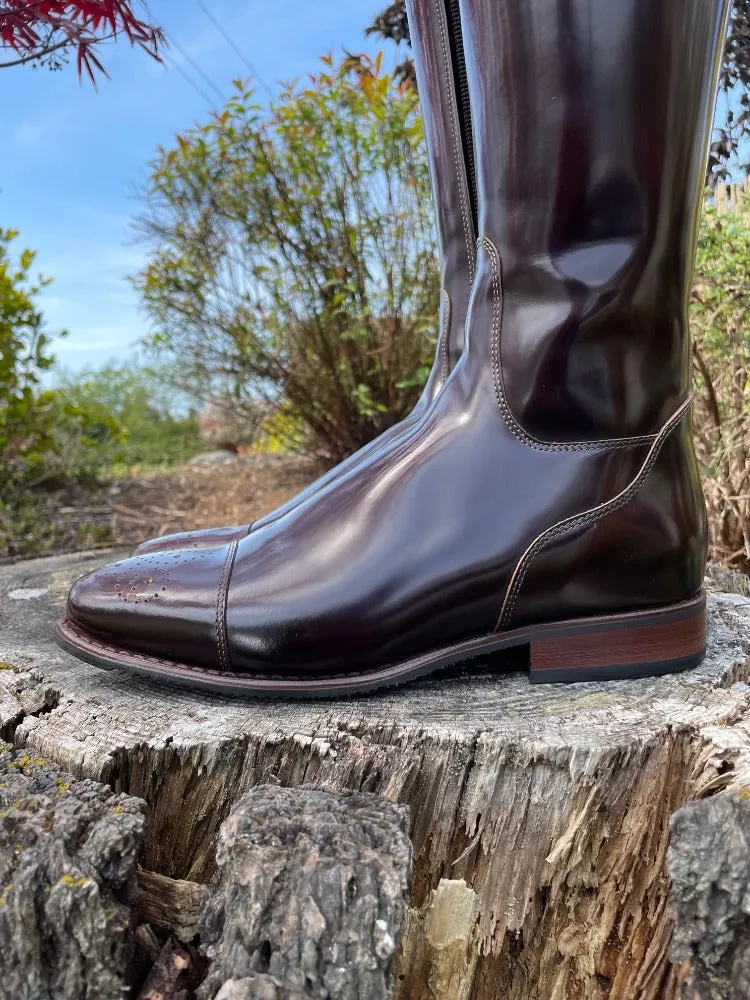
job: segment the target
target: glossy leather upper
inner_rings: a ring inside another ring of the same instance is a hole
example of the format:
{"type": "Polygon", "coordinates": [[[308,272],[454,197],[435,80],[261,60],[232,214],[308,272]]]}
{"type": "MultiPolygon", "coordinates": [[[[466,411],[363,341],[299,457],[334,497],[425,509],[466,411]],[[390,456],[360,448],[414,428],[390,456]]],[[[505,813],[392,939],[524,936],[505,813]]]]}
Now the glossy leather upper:
{"type": "Polygon", "coordinates": [[[163,551],[167,552],[179,549],[189,550],[206,547],[212,547],[238,541],[252,529],[252,524],[226,526],[210,529],[198,529],[152,538],[138,545],[133,551],[132,555],[145,555],[163,551]]]}
{"type": "MultiPolygon", "coordinates": [[[[387,448],[412,426],[435,398],[462,353],[467,310],[476,261],[476,238],[470,204],[471,200],[462,148],[451,48],[451,35],[442,0],[409,0],[408,9],[413,38],[412,44],[435,206],[442,291],[440,300],[439,335],[434,362],[425,387],[415,408],[409,416],[319,478],[297,496],[250,526],[252,531],[283,515],[302,500],[314,494],[351,469],[367,461],[381,449],[387,448]]],[[[149,540],[136,547],[134,554],[228,543],[243,538],[249,526],[231,526],[216,529],[182,532],[149,540]]]]}
{"type": "Polygon", "coordinates": [[[707,550],[707,531],[705,505],[694,454],[689,413],[666,441],[655,464],[634,500],[596,522],[567,532],[549,542],[532,561],[514,602],[513,611],[503,623],[508,628],[549,620],[552,606],[556,618],[589,617],[611,607],[621,612],[636,611],[653,605],[677,603],[700,592],[705,574],[707,550]]]}
{"type": "MultiPolygon", "coordinates": [[[[392,447],[240,541],[230,586],[226,622],[234,671],[318,673],[385,663],[464,638],[491,632],[498,620],[503,593],[520,551],[549,523],[597,503],[624,488],[642,463],[648,445],[569,451],[531,448],[501,420],[491,364],[477,369],[463,359],[419,425],[392,447]]],[[[112,636],[115,624],[124,645],[160,656],[209,665],[216,663],[216,632],[204,596],[216,588],[227,553],[225,548],[161,555],[162,563],[130,559],[111,571],[91,575],[74,585],[69,606],[72,619],[99,634],[112,636]],[[181,615],[190,621],[189,648],[176,641],[181,615]],[[132,604],[147,595],[152,582],[159,608],[132,604]],[[132,597],[115,584],[133,580],[132,597]],[[141,627],[121,629],[126,618],[141,627]]],[[[476,295],[472,319],[485,328],[491,327],[492,296],[476,295]]],[[[491,283],[490,268],[482,254],[479,275],[491,283]]]]}
{"type": "Polygon", "coordinates": [[[478,162],[479,219],[483,231],[469,310],[465,351],[438,396],[401,435],[232,546],[128,561],[80,580],[71,591],[70,614],[77,624],[128,649],[216,667],[218,641],[227,640],[229,667],[236,672],[313,675],[379,666],[518,624],[657,606],[692,597],[701,586],[705,556],[705,519],[685,409],[688,345],[683,313],[705,154],[701,149],[708,125],[726,2],[720,0],[526,0],[462,0],[478,162]],[[652,82],[641,126],[646,131],[675,109],[674,91],[683,83],[680,125],[642,135],[637,126],[644,73],[652,82]],[[613,85],[597,90],[592,81],[606,80],[615,66],[622,80],[616,106],[623,122],[612,115],[613,85]],[[152,588],[158,606],[134,604],[152,588]],[[529,160],[509,154],[518,139],[529,160]]]}
{"type": "Polygon", "coordinates": [[[578,440],[653,433],[684,399],[688,387],[687,312],[697,225],[727,5],[720,0],[460,0],[475,128],[476,163],[480,196],[479,235],[489,235],[501,253],[503,277],[503,366],[511,410],[530,433],[546,440],[578,440]]]}

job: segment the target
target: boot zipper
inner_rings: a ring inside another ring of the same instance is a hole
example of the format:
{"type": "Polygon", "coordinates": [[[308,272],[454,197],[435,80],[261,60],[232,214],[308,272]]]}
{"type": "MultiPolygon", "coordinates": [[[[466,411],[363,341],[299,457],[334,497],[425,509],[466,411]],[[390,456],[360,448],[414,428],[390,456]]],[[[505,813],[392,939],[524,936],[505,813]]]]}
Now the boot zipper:
{"type": "Polygon", "coordinates": [[[450,44],[456,90],[462,145],[468,185],[474,231],[478,231],[478,217],[475,160],[473,142],[472,121],[465,56],[462,35],[459,0],[445,0],[447,17],[449,26],[450,44]]]}

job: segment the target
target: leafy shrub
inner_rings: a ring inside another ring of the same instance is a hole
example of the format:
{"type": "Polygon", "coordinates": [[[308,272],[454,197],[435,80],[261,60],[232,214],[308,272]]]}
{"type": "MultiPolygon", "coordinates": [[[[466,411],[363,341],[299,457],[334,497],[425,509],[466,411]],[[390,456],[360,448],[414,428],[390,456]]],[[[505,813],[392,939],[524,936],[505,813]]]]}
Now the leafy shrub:
{"type": "Polygon", "coordinates": [[[99,475],[108,472],[115,466],[136,467],[170,466],[184,462],[200,451],[197,420],[187,409],[187,402],[178,398],[175,407],[175,394],[165,373],[138,365],[111,363],[99,369],[89,369],[74,374],[66,373],[61,376],[54,394],[58,404],[80,414],[82,437],[70,439],[68,449],[71,458],[69,468],[73,472],[76,468],[76,453],[81,472],[99,475]]]}
{"type": "Polygon", "coordinates": [[[712,536],[712,557],[736,569],[750,569],[750,227],[747,216],[740,213],[720,216],[708,205],[702,220],[691,312],[696,383],[695,429],[697,451],[702,470],[712,536]]]}
{"type": "Polygon", "coordinates": [[[287,85],[266,110],[255,103],[252,91],[238,82],[234,98],[210,122],[181,135],[175,148],[161,151],[144,193],[145,209],[136,227],[151,246],[149,266],[134,280],[155,328],[146,345],[179,371],[182,384],[193,394],[207,398],[263,397],[291,407],[308,429],[318,449],[334,460],[343,457],[407,414],[415,402],[433,347],[439,291],[428,171],[416,94],[382,71],[381,60],[361,58],[335,67],[331,58],[324,59],[324,69],[301,84],[287,85]]]}
{"type": "Polygon", "coordinates": [[[49,339],[44,330],[44,317],[37,305],[38,296],[49,280],[31,275],[36,254],[27,248],[14,257],[12,245],[18,235],[17,231],[0,228],[0,503],[4,503],[20,485],[34,481],[40,474],[46,455],[54,449],[54,435],[57,414],[52,394],[40,390],[41,375],[54,363],[48,348],[49,339]]]}

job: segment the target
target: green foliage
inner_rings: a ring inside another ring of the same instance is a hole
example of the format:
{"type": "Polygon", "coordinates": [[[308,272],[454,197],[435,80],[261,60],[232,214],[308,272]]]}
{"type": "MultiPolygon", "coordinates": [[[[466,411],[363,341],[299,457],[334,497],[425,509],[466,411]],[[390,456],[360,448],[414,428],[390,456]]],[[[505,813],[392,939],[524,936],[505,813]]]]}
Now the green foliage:
{"type": "Polygon", "coordinates": [[[295,411],[289,405],[282,405],[276,409],[263,423],[259,433],[253,444],[254,451],[272,453],[299,452],[304,451],[308,443],[306,439],[306,429],[295,411]]]}
{"type": "Polygon", "coordinates": [[[179,136],[175,148],[160,151],[144,194],[145,210],[136,227],[151,246],[149,265],[134,279],[154,326],[147,348],[172,362],[192,395],[243,398],[260,396],[291,409],[309,431],[318,448],[337,460],[407,414],[415,402],[433,347],[439,291],[428,173],[416,95],[382,70],[381,58],[349,60],[336,67],[328,56],[322,71],[301,83],[288,84],[266,111],[255,102],[252,91],[237,80],[233,100],[208,123],[179,136]]]}
{"type": "MultiPolygon", "coordinates": [[[[38,298],[48,279],[33,276],[34,252],[26,250],[13,254],[16,232],[0,229],[0,555],[27,555],[54,549],[59,540],[58,526],[50,512],[59,493],[78,483],[91,484],[104,473],[110,474],[114,463],[170,464],[184,460],[198,449],[196,419],[171,415],[163,404],[166,380],[143,370],[112,366],[77,377],[67,376],[55,390],[42,387],[42,377],[54,364],[38,298]]],[[[72,544],[94,545],[107,526],[80,523],[72,544]]]]}
{"type": "Polygon", "coordinates": [[[712,531],[713,556],[736,568],[747,569],[750,563],[750,203],[745,211],[720,216],[709,204],[702,219],[691,312],[697,396],[695,412],[696,444],[702,469],[712,531]]]}
{"type": "Polygon", "coordinates": [[[125,467],[175,465],[186,461],[200,450],[197,420],[193,414],[186,415],[173,412],[171,406],[174,396],[167,373],[141,366],[109,364],[98,370],[89,369],[78,373],[61,375],[55,393],[58,403],[85,415],[85,440],[95,444],[88,470],[97,475],[118,465],[125,467]]]}
{"type": "Polygon", "coordinates": [[[45,455],[53,450],[56,419],[55,405],[51,394],[39,390],[40,377],[54,362],[48,350],[49,340],[44,331],[44,318],[36,303],[40,292],[49,282],[45,278],[32,276],[35,254],[27,248],[14,257],[12,244],[19,234],[15,230],[0,229],[0,483],[0,504],[6,501],[18,484],[34,479],[43,463],[45,455]]]}

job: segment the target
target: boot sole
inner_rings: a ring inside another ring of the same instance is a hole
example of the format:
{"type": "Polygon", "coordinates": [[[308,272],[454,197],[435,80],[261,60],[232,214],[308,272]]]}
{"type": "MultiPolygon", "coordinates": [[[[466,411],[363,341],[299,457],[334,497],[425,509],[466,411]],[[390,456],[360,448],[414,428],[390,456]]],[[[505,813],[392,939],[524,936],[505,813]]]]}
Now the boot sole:
{"type": "Polygon", "coordinates": [[[179,663],[125,650],[92,636],[64,617],[57,625],[57,642],[64,650],[93,665],[105,669],[119,669],[175,685],[229,695],[265,698],[304,697],[323,698],[362,694],[399,685],[473,658],[528,644],[530,683],[565,683],[639,678],[677,672],[697,666],[705,656],[707,636],[706,598],[704,594],[691,600],[651,610],[534,625],[470,640],[378,669],[319,677],[296,677],[233,673],[179,663]]]}

